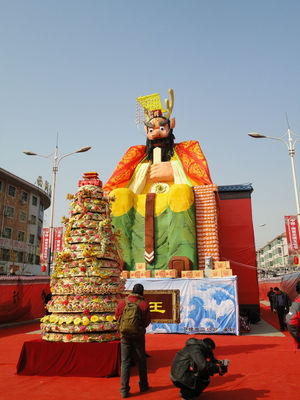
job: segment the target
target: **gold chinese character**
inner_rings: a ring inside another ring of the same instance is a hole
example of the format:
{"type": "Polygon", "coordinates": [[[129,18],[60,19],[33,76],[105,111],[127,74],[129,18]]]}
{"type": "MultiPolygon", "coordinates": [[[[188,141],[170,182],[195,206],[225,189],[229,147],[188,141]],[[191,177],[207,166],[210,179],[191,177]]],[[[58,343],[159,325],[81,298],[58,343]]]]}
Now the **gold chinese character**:
{"type": "Polygon", "coordinates": [[[165,310],[159,308],[163,307],[162,306],[162,302],[149,302],[150,310],[152,312],[158,312],[163,314],[164,312],[165,314],[165,310]]]}

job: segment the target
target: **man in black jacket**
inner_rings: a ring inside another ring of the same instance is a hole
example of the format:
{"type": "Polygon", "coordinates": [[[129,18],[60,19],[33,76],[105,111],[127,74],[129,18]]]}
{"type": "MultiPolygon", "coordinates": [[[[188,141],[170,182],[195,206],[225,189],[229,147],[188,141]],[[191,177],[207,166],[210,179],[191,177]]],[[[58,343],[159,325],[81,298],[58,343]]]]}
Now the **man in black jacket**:
{"type": "Polygon", "coordinates": [[[213,340],[208,338],[201,340],[195,338],[191,338],[186,341],[186,345],[183,349],[178,351],[172,363],[170,377],[174,385],[181,389],[180,393],[182,400],[191,400],[199,396],[202,391],[207,387],[210,382],[210,376],[213,376],[216,372],[222,375],[227,371],[227,367],[221,367],[222,362],[215,359],[212,351],[215,349],[215,344],[213,340]]]}
{"type": "Polygon", "coordinates": [[[284,331],[286,326],[285,319],[285,317],[289,310],[289,308],[291,304],[288,294],[282,291],[277,287],[275,287],[274,290],[275,294],[273,297],[273,312],[277,312],[281,331],[284,331]]]}

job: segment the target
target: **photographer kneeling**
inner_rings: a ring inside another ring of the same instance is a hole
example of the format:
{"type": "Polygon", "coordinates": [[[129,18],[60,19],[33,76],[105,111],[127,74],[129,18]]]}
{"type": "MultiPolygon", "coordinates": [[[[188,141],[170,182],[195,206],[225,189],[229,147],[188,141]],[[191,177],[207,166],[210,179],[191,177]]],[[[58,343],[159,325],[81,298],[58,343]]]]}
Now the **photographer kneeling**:
{"type": "Polygon", "coordinates": [[[182,400],[191,400],[199,396],[202,391],[207,387],[210,382],[210,377],[217,373],[220,375],[226,374],[229,361],[227,360],[217,360],[214,358],[213,351],[215,348],[215,344],[213,340],[208,338],[201,340],[191,338],[186,341],[185,347],[177,352],[171,366],[171,372],[170,377],[174,385],[181,389],[180,393],[182,400]]]}

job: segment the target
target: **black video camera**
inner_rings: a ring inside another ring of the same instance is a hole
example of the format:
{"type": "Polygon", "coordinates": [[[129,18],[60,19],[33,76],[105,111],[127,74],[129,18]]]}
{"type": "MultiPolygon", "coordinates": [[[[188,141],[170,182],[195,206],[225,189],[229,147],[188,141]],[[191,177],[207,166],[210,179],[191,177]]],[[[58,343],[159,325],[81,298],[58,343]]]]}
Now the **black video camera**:
{"type": "Polygon", "coordinates": [[[228,372],[228,367],[230,363],[231,362],[227,359],[222,359],[224,360],[218,360],[217,363],[219,366],[219,375],[223,375],[228,372]]]}

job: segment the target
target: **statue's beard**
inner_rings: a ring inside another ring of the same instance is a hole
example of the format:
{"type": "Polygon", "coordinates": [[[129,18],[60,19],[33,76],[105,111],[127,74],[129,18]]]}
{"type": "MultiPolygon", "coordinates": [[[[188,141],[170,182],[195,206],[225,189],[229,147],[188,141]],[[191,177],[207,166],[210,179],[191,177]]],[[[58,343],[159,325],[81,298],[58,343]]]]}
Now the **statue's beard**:
{"type": "Polygon", "coordinates": [[[166,161],[170,161],[171,157],[173,156],[174,150],[174,140],[175,138],[172,132],[172,130],[170,130],[170,132],[168,136],[164,138],[160,139],[149,140],[147,137],[146,146],[146,150],[147,158],[153,162],[153,150],[156,146],[161,148],[161,160],[162,162],[166,161]]]}

